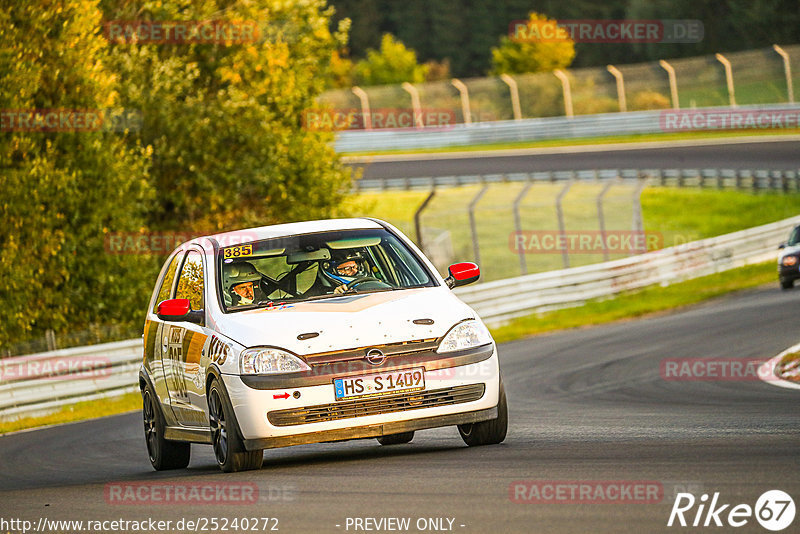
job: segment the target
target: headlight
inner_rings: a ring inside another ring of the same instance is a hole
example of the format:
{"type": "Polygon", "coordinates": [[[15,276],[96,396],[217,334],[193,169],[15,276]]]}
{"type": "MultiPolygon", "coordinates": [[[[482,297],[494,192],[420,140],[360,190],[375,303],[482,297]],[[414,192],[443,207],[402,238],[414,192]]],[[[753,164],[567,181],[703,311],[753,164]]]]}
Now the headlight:
{"type": "Polygon", "coordinates": [[[797,264],[798,260],[799,259],[795,256],[785,256],[782,260],[783,267],[784,266],[793,266],[797,264]]]}
{"type": "Polygon", "coordinates": [[[299,358],[285,351],[274,348],[254,348],[245,350],[241,353],[240,360],[240,370],[241,374],[271,374],[296,372],[310,370],[309,366],[299,358]]]}
{"type": "Polygon", "coordinates": [[[453,327],[445,336],[437,350],[438,353],[442,353],[456,351],[487,344],[492,342],[492,338],[489,332],[483,324],[475,320],[469,320],[460,323],[453,327]]]}

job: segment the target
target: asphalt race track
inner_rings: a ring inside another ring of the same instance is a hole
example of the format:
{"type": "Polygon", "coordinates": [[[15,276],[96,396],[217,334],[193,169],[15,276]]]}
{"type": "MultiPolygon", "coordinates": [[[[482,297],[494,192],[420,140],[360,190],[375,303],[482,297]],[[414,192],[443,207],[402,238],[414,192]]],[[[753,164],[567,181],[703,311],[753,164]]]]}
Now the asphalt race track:
{"type": "MultiPolygon", "coordinates": [[[[732,382],[666,381],[659,374],[660,362],[666,358],[770,357],[800,340],[797,316],[800,291],[781,292],[775,285],[752,290],[672,314],[547,335],[501,346],[500,354],[510,408],[510,432],[503,445],[467,449],[454,428],[418,432],[412,444],[381,447],[374,440],[324,444],[267,451],[262,471],[225,475],[218,471],[209,446],[195,446],[189,470],[155,473],[146,456],[140,414],[131,414],[0,437],[0,517],[38,521],[42,518],[82,520],[141,519],[173,520],[205,518],[276,517],[280,533],[367,532],[347,526],[347,518],[411,518],[411,532],[417,532],[418,519],[447,518],[437,530],[470,533],[625,532],[702,531],[729,532],[732,528],[666,527],[676,492],[720,494],[719,503],[755,505],[758,497],[767,490],[782,489],[800,503],[800,392],[755,381],[732,382]],[[516,480],[557,481],[655,481],[664,489],[659,503],[514,503],[509,496],[510,485],[516,480]],[[258,485],[257,504],[163,505],[107,501],[107,483],[216,482],[258,485]]],[[[736,532],[767,532],[752,518],[736,532]]],[[[798,532],[799,518],[785,532],[798,532]]],[[[691,522],[696,508],[686,514],[691,522]]]]}
{"type": "Polygon", "coordinates": [[[357,163],[352,166],[363,168],[363,178],[395,178],[549,171],[595,169],[722,169],[799,169],[798,156],[800,152],[800,141],[745,142],[726,139],[725,144],[716,144],[692,146],[668,146],[661,148],[634,148],[602,150],[602,145],[593,146],[591,152],[585,152],[579,147],[568,148],[571,152],[544,150],[540,153],[521,155],[494,156],[483,154],[472,156],[467,155],[440,159],[427,159],[425,155],[394,161],[377,158],[368,163],[357,163]]]}

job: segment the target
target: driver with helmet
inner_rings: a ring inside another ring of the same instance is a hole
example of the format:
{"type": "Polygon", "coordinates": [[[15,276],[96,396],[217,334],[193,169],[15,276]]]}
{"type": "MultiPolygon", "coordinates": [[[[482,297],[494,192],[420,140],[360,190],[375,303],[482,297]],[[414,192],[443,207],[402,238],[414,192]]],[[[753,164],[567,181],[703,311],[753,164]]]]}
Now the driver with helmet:
{"type": "Polygon", "coordinates": [[[251,263],[246,262],[224,264],[223,268],[224,290],[224,298],[226,306],[240,306],[253,304],[255,297],[256,291],[261,292],[258,288],[258,282],[263,278],[251,263]]]}
{"type": "Polygon", "coordinates": [[[325,275],[337,285],[334,290],[334,294],[341,294],[351,287],[350,284],[356,280],[371,276],[368,263],[362,253],[357,251],[349,251],[325,263],[322,270],[325,275]]]}

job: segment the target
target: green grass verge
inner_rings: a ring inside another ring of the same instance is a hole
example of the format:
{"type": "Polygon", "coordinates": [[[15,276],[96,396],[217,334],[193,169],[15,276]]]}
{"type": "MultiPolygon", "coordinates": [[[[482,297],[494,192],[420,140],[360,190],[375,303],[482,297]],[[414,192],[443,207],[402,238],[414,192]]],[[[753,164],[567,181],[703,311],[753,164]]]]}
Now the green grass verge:
{"type": "Polygon", "coordinates": [[[31,428],[91,419],[133,411],[142,409],[142,401],[140,393],[132,392],[117,397],[76,403],[51,414],[39,417],[27,417],[14,421],[0,422],[0,435],[7,433],[31,428]]]}
{"type": "Polygon", "coordinates": [[[775,192],[754,194],[746,191],[685,189],[658,187],[644,189],[642,197],[642,212],[646,231],[658,232],[663,235],[665,246],[679,245],[696,240],[725,234],[777,221],[800,214],[800,194],[794,193],[785,194],[775,192]]]}
{"type": "Polygon", "coordinates": [[[773,135],[798,135],[800,129],[793,129],[733,130],[717,131],[678,132],[654,134],[646,134],[611,136],[521,141],[435,148],[401,149],[393,149],[381,151],[340,152],[341,156],[350,157],[377,155],[406,154],[420,154],[468,152],[491,150],[560,147],[645,142],[663,142],[681,140],[733,138],[773,135]]]}
{"type": "Polygon", "coordinates": [[[614,298],[592,300],[581,306],[532,315],[516,319],[503,326],[491,329],[493,335],[497,343],[512,341],[541,333],[600,324],[676,309],[708,300],[728,293],[771,283],[777,287],[777,278],[776,267],[773,261],[735,269],[662,287],[655,286],[636,291],[622,293],[614,298]]]}
{"type": "MultiPolygon", "coordinates": [[[[642,194],[642,208],[645,230],[660,237],[659,248],[674,246],[784,219],[800,213],[800,193],[758,193],[745,191],[663,187],[647,187],[642,194]]],[[[475,210],[480,251],[480,264],[484,282],[521,275],[519,257],[509,245],[509,237],[514,231],[512,204],[525,184],[505,183],[491,185],[475,210]]],[[[422,215],[422,224],[428,244],[437,236],[443,236],[452,245],[452,253],[438,258],[428,248],[428,253],[441,272],[446,272],[447,264],[462,261],[475,261],[467,208],[470,201],[480,191],[480,185],[440,189],[422,215]]],[[[413,215],[427,195],[428,191],[363,192],[349,197],[344,206],[354,215],[376,217],[388,221],[415,239],[413,215]]],[[[556,197],[564,184],[538,183],[532,186],[521,205],[520,215],[522,230],[556,231],[558,227],[555,206],[556,197]]],[[[574,231],[595,231],[599,229],[596,200],[603,183],[575,183],[564,198],[565,228],[574,231]]],[[[604,198],[605,227],[609,230],[625,230],[631,228],[633,188],[629,183],[612,186],[604,198]]],[[[564,268],[561,253],[530,253],[525,256],[527,273],[542,272],[564,268]]],[[[604,259],[599,252],[569,254],[569,266],[594,264],[604,259]]],[[[611,254],[610,259],[622,258],[624,254],[611,254]]]]}

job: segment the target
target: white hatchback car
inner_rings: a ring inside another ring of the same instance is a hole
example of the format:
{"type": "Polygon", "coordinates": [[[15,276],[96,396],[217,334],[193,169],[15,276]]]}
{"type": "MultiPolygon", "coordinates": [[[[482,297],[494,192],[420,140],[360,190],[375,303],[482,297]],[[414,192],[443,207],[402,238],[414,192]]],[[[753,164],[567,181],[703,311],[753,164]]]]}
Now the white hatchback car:
{"type": "Polygon", "coordinates": [[[261,468],[264,448],[374,437],[384,445],[410,442],[416,430],[455,425],[468,446],[501,443],[507,430],[507,409],[495,343],[477,314],[451,292],[451,288],[478,280],[479,268],[470,262],[452,265],[447,278],[442,278],[431,263],[409,239],[391,225],[376,219],[341,219],[284,224],[197,238],[178,247],[164,263],[150,302],[144,328],[144,361],[139,375],[147,449],[153,467],[158,470],[187,467],[192,443],[212,444],[218,465],[225,472],[261,468]]]}

